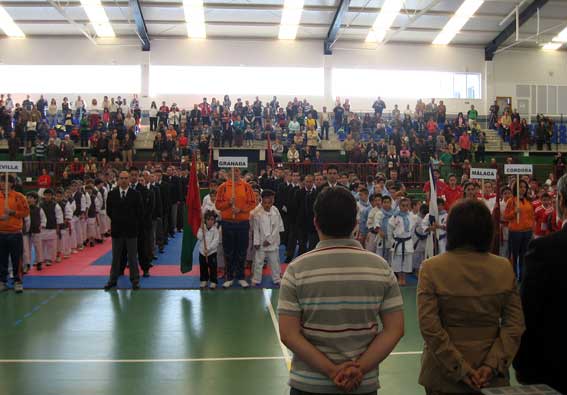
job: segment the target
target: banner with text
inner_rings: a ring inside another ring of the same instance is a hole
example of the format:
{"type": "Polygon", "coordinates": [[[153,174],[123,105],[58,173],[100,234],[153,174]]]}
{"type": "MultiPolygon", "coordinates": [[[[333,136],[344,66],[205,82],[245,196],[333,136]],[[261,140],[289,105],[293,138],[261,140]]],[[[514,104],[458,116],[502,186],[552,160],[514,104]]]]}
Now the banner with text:
{"type": "Polygon", "coordinates": [[[3,173],[19,173],[23,172],[23,166],[21,161],[0,161],[0,172],[3,173]]]}
{"type": "Polygon", "coordinates": [[[497,169],[479,168],[471,168],[470,171],[470,177],[471,179],[475,179],[496,180],[497,178],[497,169]]]}
{"type": "Polygon", "coordinates": [[[248,158],[246,157],[223,157],[219,156],[218,159],[218,167],[221,168],[247,168],[248,166],[248,158]]]}
{"type": "Polygon", "coordinates": [[[506,164],[504,167],[504,171],[506,175],[529,175],[533,174],[533,165],[531,164],[506,164]]]}

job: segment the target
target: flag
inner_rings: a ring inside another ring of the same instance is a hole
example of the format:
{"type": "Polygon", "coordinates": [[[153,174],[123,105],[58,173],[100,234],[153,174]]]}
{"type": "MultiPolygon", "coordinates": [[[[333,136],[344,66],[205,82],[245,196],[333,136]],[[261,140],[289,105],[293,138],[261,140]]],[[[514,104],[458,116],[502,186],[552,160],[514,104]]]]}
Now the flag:
{"type": "Polygon", "coordinates": [[[182,245],[180,265],[181,273],[186,273],[192,270],[193,253],[197,240],[197,233],[201,225],[201,204],[199,184],[197,176],[196,163],[195,156],[193,156],[186,198],[186,220],[184,225],[182,245]]]}
{"type": "Polygon", "coordinates": [[[271,144],[270,133],[269,131],[267,134],[267,142],[266,159],[267,165],[271,166],[272,168],[273,170],[275,166],[275,161],[274,161],[272,148],[271,144]]]}
{"type": "MultiPolygon", "coordinates": [[[[428,216],[430,225],[434,223],[439,223],[439,215],[437,203],[437,193],[435,180],[433,172],[433,167],[431,163],[429,166],[430,198],[429,201],[429,211],[428,216]]],[[[438,241],[439,237],[438,230],[433,231],[435,232],[429,232],[428,237],[426,241],[425,254],[425,259],[431,258],[438,254],[438,241]]]]}

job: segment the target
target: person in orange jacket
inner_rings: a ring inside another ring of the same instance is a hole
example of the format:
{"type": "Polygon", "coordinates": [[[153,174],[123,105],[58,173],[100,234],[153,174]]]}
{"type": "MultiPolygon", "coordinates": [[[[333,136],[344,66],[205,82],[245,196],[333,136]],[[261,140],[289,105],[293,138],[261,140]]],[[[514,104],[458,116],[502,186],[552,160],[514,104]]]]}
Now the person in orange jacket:
{"type": "Polygon", "coordinates": [[[529,187],[528,183],[524,180],[520,180],[519,185],[519,190],[518,192],[515,184],[513,188],[513,197],[508,200],[506,206],[504,216],[505,221],[508,221],[510,253],[512,256],[513,267],[518,279],[521,279],[524,266],[525,255],[527,251],[528,245],[533,236],[533,230],[535,222],[534,217],[534,209],[527,195],[529,187]]]}
{"type": "Polygon", "coordinates": [[[221,212],[222,224],[222,243],[224,251],[226,266],[226,280],[223,285],[224,289],[232,286],[235,279],[241,287],[246,288],[250,286],[244,278],[244,263],[249,242],[249,224],[250,212],[255,208],[256,204],[255,196],[251,187],[247,182],[240,178],[240,168],[234,168],[234,186],[231,179],[218,186],[215,206],[221,212]]]}
{"type": "Polygon", "coordinates": [[[10,259],[13,265],[14,291],[17,293],[23,293],[22,276],[23,234],[22,234],[24,218],[28,216],[30,211],[27,201],[23,194],[16,192],[13,188],[15,181],[12,175],[8,177],[8,194],[6,197],[6,179],[3,174],[0,178],[0,292],[7,290],[8,268],[10,259]]]}

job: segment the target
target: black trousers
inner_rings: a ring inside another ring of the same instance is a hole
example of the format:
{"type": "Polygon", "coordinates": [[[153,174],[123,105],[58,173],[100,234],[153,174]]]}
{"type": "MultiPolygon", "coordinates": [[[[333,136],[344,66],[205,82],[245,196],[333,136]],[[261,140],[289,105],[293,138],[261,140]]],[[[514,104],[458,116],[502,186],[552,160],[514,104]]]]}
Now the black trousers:
{"type": "Polygon", "coordinates": [[[217,277],[217,253],[212,254],[207,257],[199,253],[200,273],[200,281],[209,281],[216,284],[218,282],[217,277]]]}
{"type": "Polygon", "coordinates": [[[128,266],[130,271],[130,281],[134,284],[139,282],[139,274],[137,254],[137,238],[135,237],[130,238],[122,237],[112,237],[112,262],[109,281],[111,283],[116,283],[121,273],[121,269],[123,257],[123,254],[126,253],[128,266]]]}
{"type": "Polygon", "coordinates": [[[299,226],[298,229],[299,234],[298,236],[299,244],[298,255],[301,255],[305,253],[314,249],[318,241],[318,236],[316,232],[307,231],[304,226],[299,226]]]}
{"type": "Polygon", "coordinates": [[[151,237],[152,227],[151,223],[149,224],[144,224],[138,235],[137,243],[139,264],[142,270],[145,272],[149,271],[151,264],[152,256],[148,247],[151,245],[151,237]]]}
{"type": "Polygon", "coordinates": [[[286,260],[290,260],[294,258],[296,246],[298,242],[300,234],[299,225],[289,223],[289,229],[287,237],[286,252],[286,260]]]}

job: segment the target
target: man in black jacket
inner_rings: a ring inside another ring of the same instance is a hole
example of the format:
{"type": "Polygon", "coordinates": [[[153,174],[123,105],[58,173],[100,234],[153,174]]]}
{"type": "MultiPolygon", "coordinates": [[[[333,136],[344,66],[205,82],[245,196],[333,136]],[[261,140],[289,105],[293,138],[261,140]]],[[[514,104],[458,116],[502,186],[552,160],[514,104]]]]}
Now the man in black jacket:
{"type": "Polygon", "coordinates": [[[139,289],[139,276],[137,256],[137,240],[138,230],[141,225],[140,220],[143,215],[142,199],[140,193],[129,187],[129,172],[123,171],[119,174],[118,183],[118,187],[109,192],[107,199],[107,213],[111,221],[112,255],[112,263],[109,280],[104,289],[107,291],[115,287],[120,273],[123,251],[126,250],[128,264],[130,272],[130,279],[134,290],[139,289]]]}
{"type": "Polygon", "coordinates": [[[288,226],[289,226],[287,238],[286,251],[286,258],[285,263],[290,263],[294,257],[299,235],[299,225],[297,220],[299,209],[297,193],[300,192],[301,187],[300,184],[300,176],[298,172],[293,172],[292,177],[292,182],[288,189],[287,208],[288,226]]]}
{"type": "Polygon", "coordinates": [[[288,239],[289,224],[288,221],[288,210],[287,206],[289,197],[289,193],[291,184],[291,176],[288,169],[284,171],[280,171],[280,178],[277,179],[276,185],[277,185],[274,205],[278,208],[284,225],[284,232],[280,234],[281,244],[287,245],[288,239]]]}
{"type": "Polygon", "coordinates": [[[546,384],[563,394],[567,394],[567,376],[565,372],[567,365],[567,339],[562,321],[562,312],[565,308],[565,301],[564,282],[567,275],[567,260],[565,256],[565,245],[567,245],[567,175],[563,175],[557,183],[559,215],[563,220],[563,226],[561,230],[546,237],[533,240],[530,244],[526,255],[524,276],[521,286],[521,297],[525,317],[526,329],[523,335],[521,345],[514,362],[518,381],[523,384],[546,384]]]}
{"type": "Polygon", "coordinates": [[[150,237],[152,221],[152,215],[154,207],[153,193],[148,189],[144,178],[140,176],[137,168],[130,168],[130,176],[131,188],[139,192],[142,199],[142,206],[143,214],[140,220],[140,227],[138,231],[138,255],[140,267],[142,268],[144,278],[150,276],[149,272],[151,267],[151,261],[153,257],[147,248],[150,243],[150,237]]]}
{"type": "Polygon", "coordinates": [[[169,190],[170,208],[168,222],[168,227],[167,229],[170,237],[174,237],[177,230],[177,212],[179,204],[181,200],[181,185],[180,178],[174,174],[174,166],[168,166],[166,175],[163,178],[165,182],[167,182],[169,186],[169,190]]]}
{"type": "Polygon", "coordinates": [[[318,241],[317,233],[313,223],[314,215],[313,207],[318,193],[317,189],[314,185],[313,176],[309,174],[304,177],[304,186],[296,194],[298,208],[297,213],[297,225],[299,245],[298,255],[313,250],[318,241]]]}
{"type": "Polygon", "coordinates": [[[189,182],[188,171],[187,167],[180,170],[180,202],[178,206],[177,219],[177,231],[182,233],[184,225],[184,214],[186,198],[189,182]]]}
{"type": "MultiPolygon", "coordinates": [[[[163,175],[162,170],[158,168],[154,172],[156,180],[154,184],[160,189],[162,213],[161,211],[162,226],[158,228],[159,238],[163,241],[163,245],[168,245],[169,221],[171,209],[170,194],[170,188],[168,183],[164,179],[163,175]]],[[[163,249],[159,251],[163,253],[163,249]]]]}

